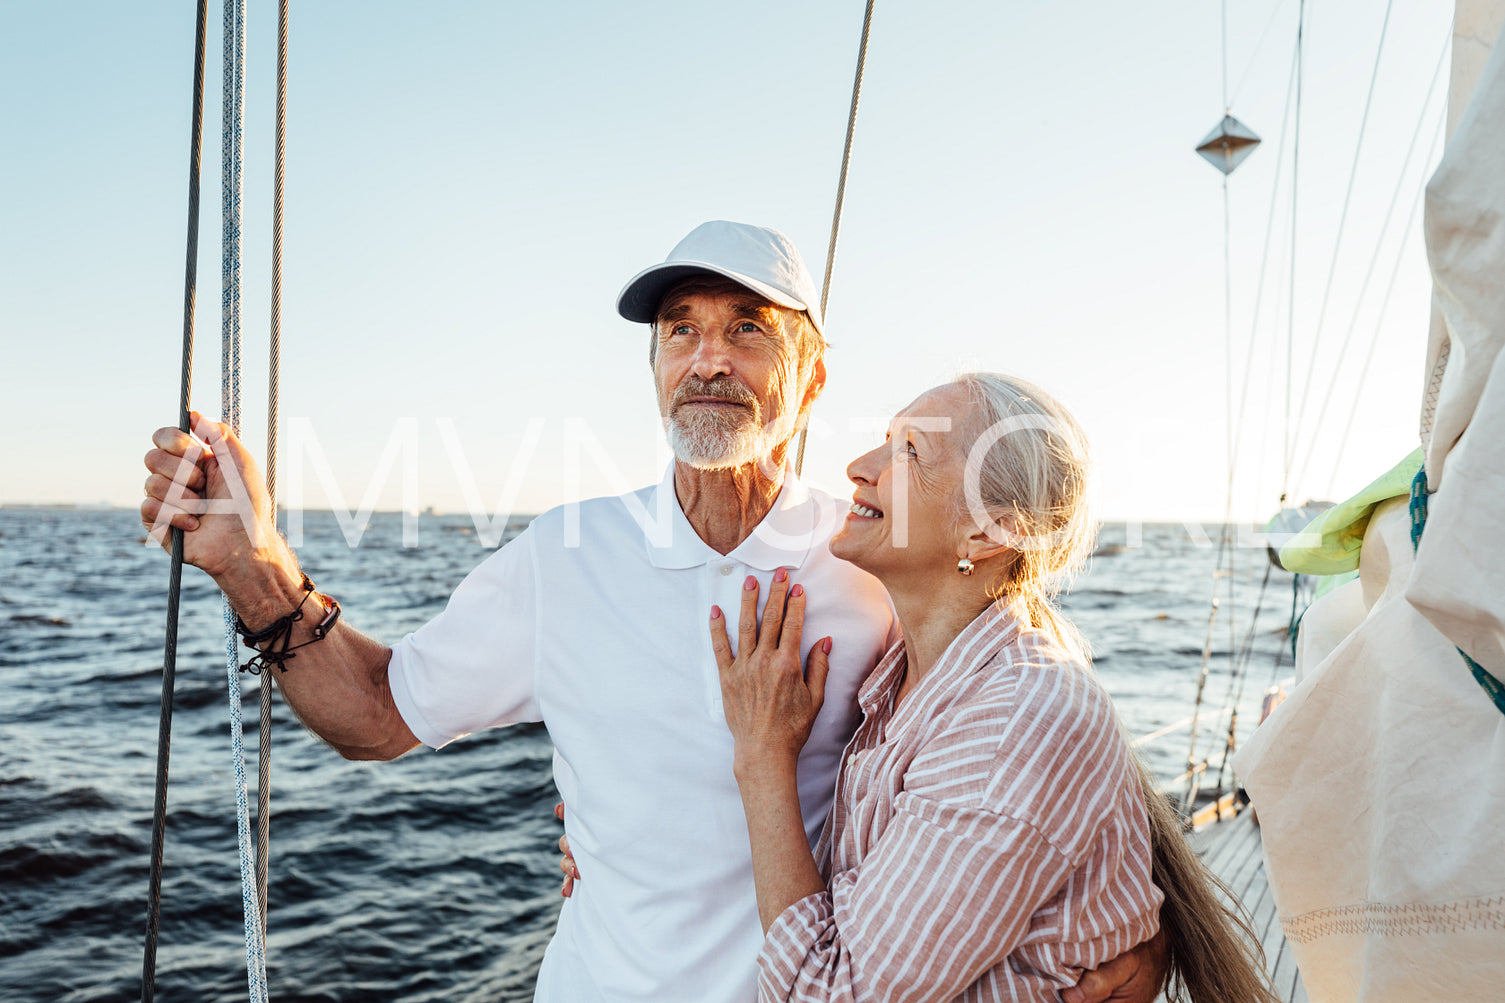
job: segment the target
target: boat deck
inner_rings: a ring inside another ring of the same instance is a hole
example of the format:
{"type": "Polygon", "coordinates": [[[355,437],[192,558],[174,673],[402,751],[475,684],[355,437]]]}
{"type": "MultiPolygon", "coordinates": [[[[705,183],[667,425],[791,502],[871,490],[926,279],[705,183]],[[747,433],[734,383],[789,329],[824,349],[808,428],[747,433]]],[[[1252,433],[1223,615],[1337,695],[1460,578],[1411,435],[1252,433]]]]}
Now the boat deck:
{"type": "Polygon", "coordinates": [[[1252,811],[1245,810],[1233,818],[1204,827],[1192,836],[1193,843],[1209,868],[1225,882],[1238,898],[1251,919],[1251,927],[1260,939],[1272,984],[1279,999],[1293,1003],[1308,1003],[1308,996],[1280,925],[1266,875],[1259,827],[1254,824],[1252,811]]]}

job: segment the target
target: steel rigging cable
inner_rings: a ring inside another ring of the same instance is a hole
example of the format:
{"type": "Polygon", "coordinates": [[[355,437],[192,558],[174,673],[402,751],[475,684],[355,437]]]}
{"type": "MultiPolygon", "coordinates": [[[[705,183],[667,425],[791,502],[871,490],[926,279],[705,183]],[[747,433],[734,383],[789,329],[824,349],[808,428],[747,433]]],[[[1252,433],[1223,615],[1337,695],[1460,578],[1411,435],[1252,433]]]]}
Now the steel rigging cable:
{"type": "MultiPolygon", "coordinates": [[[[834,209],[821,295],[821,317],[824,324],[840,224],[842,213],[856,121],[875,0],[868,0],[861,34],[838,186],[834,209]]],[[[795,464],[796,474],[802,472],[808,434],[808,420],[800,432],[795,464]]]]}
{"type": "Polygon", "coordinates": [[[1286,359],[1285,412],[1283,443],[1283,471],[1280,501],[1283,507],[1290,487],[1291,469],[1294,457],[1294,430],[1292,422],[1292,386],[1293,382],[1295,295],[1297,264],[1296,248],[1298,240],[1298,191],[1302,88],[1304,65],[1305,0],[1301,0],[1298,9],[1296,44],[1295,114],[1292,137],[1291,247],[1289,261],[1289,276],[1286,359]]]}
{"type": "MultiPolygon", "coordinates": [[[[1375,323],[1375,329],[1355,386],[1355,395],[1337,451],[1337,457],[1342,458],[1363,397],[1363,391],[1380,339],[1391,298],[1401,266],[1405,258],[1405,247],[1418,213],[1426,188],[1425,181],[1417,189],[1411,206],[1407,214],[1407,222],[1399,242],[1399,249],[1375,323]]],[[[1432,145],[1437,148],[1442,139],[1447,117],[1445,106],[1440,115],[1432,145]]],[[[1336,481],[1338,468],[1335,463],[1326,493],[1330,496],[1336,481]]]]}
{"type": "MultiPolygon", "coordinates": [[[[144,1003],[154,1000],[156,950],[160,925],[160,901],[167,790],[184,542],[182,529],[171,528],[172,544],[165,641],[150,863],[147,929],[144,948],[141,998],[144,1003]]],[[[198,0],[191,123],[186,263],[185,268],[179,416],[178,429],[188,433],[195,313],[196,269],[198,250],[200,174],[207,16],[207,0],[198,0]]]]}
{"type": "MultiPolygon", "coordinates": [[[[1314,432],[1295,480],[1296,486],[1303,483],[1317,445],[1322,438],[1320,432],[1333,396],[1368,291],[1414,154],[1447,56],[1451,49],[1452,27],[1450,23],[1409,144],[1403,160],[1387,210],[1378,231],[1369,263],[1355,299],[1353,312],[1333,366],[1333,374],[1312,427],[1314,432]]],[[[1343,449],[1347,437],[1347,428],[1332,465],[1332,478],[1325,493],[1330,495],[1338,467],[1344,454],[1343,449]]],[[[1425,169],[1415,194],[1420,199],[1431,171],[1425,169]]],[[[1408,221],[1400,243],[1402,255],[1411,226],[1408,221]]],[[[1444,99],[1438,123],[1446,121],[1446,103],[1444,99]]],[[[1387,288],[1385,298],[1387,304],[1394,279],[1392,275],[1392,286],[1387,288]]],[[[1360,399],[1356,391],[1354,405],[1356,409],[1360,399]]],[[[1367,374],[1370,353],[1363,370],[1367,374]]],[[[1382,305],[1380,317],[1385,313],[1382,305]]]]}
{"type": "MultiPolygon", "coordinates": [[[[1341,245],[1361,160],[1364,142],[1393,4],[1393,0],[1389,0],[1386,7],[1356,141],[1353,161],[1338,221],[1333,250],[1312,340],[1311,356],[1295,420],[1296,430],[1300,430],[1311,392],[1313,376],[1317,366],[1325,319],[1336,274],[1341,245]]],[[[1348,344],[1346,337],[1334,369],[1339,368],[1348,344]]]]}
{"type": "MultiPolygon", "coordinates": [[[[283,201],[285,173],[285,137],[288,0],[279,0],[278,45],[272,245],[266,486],[274,527],[277,510],[276,477],[280,371],[280,344],[283,201]]],[[[264,943],[267,919],[270,801],[270,741],[272,682],[263,674],[259,687],[259,737],[256,866],[256,890],[261,931],[264,943]]]]}

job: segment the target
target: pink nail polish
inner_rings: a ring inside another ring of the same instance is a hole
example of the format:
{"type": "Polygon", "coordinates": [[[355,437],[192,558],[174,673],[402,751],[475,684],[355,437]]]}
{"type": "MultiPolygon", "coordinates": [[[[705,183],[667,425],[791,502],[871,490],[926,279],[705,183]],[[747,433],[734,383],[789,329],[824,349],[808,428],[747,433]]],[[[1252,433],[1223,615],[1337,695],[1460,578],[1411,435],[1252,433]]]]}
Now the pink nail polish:
{"type": "Polygon", "coordinates": [[[791,597],[798,597],[803,595],[803,586],[800,584],[796,584],[791,591],[791,597]]]}
{"type": "Polygon", "coordinates": [[[711,620],[716,620],[721,618],[722,612],[719,607],[713,605],[711,615],[711,620]]]}
{"type": "Polygon", "coordinates": [[[757,579],[753,576],[749,575],[745,580],[744,585],[744,589],[750,591],[756,590],[758,587],[757,579]]]}
{"type": "Polygon", "coordinates": [[[780,567],[774,572],[774,580],[780,582],[786,581],[788,576],[786,568],[780,567]]]}
{"type": "Polygon", "coordinates": [[[832,639],[828,637],[822,641],[822,652],[828,655],[832,649],[832,639]]]}

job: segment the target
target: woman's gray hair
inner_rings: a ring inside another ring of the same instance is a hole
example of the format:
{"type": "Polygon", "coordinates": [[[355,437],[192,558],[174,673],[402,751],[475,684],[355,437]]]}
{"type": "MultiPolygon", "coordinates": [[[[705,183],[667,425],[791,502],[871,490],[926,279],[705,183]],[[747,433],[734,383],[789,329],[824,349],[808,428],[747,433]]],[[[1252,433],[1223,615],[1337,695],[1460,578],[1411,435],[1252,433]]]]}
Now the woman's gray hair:
{"type": "Polygon", "coordinates": [[[1035,626],[1045,629],[1085,661],[1089,658],[1086,642],[1055,605],[1055,597],[1091,554],[1097,528],[1090,504],[1091,461],[1086,436],[1077,421],[1061,404],[1034,384],[1001,373],[965,373],[953,382],[970,394],[976,409],[975,427],[966,431],[969,445],[963,492],[969,520],[988,527],[991,537],[1010,546],[1017,556],[999,581],[992,583],[992,594],[1002,601],[1023,599],[1035,626]]]}

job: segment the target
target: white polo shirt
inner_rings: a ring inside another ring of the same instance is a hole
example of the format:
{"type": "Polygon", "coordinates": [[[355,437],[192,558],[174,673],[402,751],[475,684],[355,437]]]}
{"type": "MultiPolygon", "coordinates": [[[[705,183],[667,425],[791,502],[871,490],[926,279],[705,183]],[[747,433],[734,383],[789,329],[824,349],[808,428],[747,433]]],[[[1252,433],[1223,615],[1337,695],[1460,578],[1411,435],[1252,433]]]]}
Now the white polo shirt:
{"type": "Polygon", "coordinates": [[[825,704],[799,761],[800,794],[807,833],[814,844],[829,808],[841,753],[857,722],[856,689],[898,633],[888,596],[874,578],[829,554],[827,542],[849,504],[805,488],[790,471],[773,509],[749,538],[728,555],[719,555],[700,539],[677,504],[672,465],[660,485],[619,497],[594,499],[548,511],[464,579],[441,614],[395,646],[388,674],[396,706],[418,739],[435,748],[479,729],[541,719],[555,744],[554,777],[567,808],[566,831],[583,876],[565,905],[541,969],[535,999],[549,1003],[616,1001],[748,1003],[756,998],[756,960],[763,938],[756,908],[750,851],[708,627],[710,607],[719,604],[735,624],[744,578],[756,574],[765,598],[775,569],[784,566],[808,594],[804,650],[828,634],[834,639],[825,704]]]}

